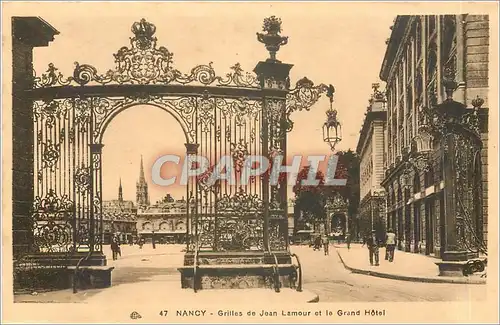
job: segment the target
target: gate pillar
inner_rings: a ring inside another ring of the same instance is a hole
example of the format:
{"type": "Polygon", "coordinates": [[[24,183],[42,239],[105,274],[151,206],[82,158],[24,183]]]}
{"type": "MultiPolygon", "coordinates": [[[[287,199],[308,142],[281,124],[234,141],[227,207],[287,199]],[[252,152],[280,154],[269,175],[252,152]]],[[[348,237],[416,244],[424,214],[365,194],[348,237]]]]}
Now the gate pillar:
{"type": "MultiPolygon", "coordinates": [[[[283,164],[286,164],[287,151],[286,148],[286,134],[287,130],[282,127],[287,118],[285,100],[290,87],[289,82],[289,73],[293,65],[283,63],[277,60],[270,59],[259,62],[253,70],[259,77],[262,90],[278,90],[277,96],[282,95],[280,99],[269,99],[264,97],[263,106],[263,121],[262,152],[263,156],[271,159],[278,155],[283,157],[283,164]]],[[[264,230],[264,247],[269,250],[286,250],[288,246],[287,190],[287,177],[280,177],[277,185],[271,185],[269,177],[264,177],[262,185],[263,186],[264,230]]]]}
{"type": "Polygon", "coordinates": [[[38,47],[46,47],[59,32],[43,20],[37,17],[12,17],[12,79],[13,83],[12,94],[12,137],[13,141],[12,180],[12,198],[13,204],[12,209],[13,257],[17,258],[31,252],[33,239],[31,216],[31,210],[34,198],[34,179],[33,175],[34,165],[34,133],[32,101],[24,96],[23,91],[33,88],[33,48],[38,47]]]}

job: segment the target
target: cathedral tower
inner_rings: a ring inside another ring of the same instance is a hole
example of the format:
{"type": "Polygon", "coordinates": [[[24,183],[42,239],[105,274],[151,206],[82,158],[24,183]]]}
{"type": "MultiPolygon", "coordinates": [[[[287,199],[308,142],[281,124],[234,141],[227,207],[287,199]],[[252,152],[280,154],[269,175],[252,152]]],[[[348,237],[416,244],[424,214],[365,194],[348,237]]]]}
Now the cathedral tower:
{"type": "Polygon", "coordinates": [[[136,202],[138,206],[145,206],[149,205],[148,185],[146,182],[144,173],[143,160],[142,156],[141,154],[140,171],[139,180],[137,181],[136,186],[136,202]]]}
{"type": "Polygon", "coordinates": [[[121,179],[120,177],[119,183],[118,196],[118,200],[119,202],[123,202],[123,193],[121,181],[121,179]]]}

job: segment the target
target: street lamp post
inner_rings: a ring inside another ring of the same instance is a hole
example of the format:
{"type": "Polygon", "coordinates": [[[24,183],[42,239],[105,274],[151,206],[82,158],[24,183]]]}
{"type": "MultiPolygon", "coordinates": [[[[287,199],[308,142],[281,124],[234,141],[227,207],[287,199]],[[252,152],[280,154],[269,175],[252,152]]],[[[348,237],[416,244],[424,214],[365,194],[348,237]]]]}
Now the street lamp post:
{"type": "MultiPolygon", "coordinates": [[[[335,91],[334,86],[330,84],[327,90],[327,94],[326,95],[329,99],[330,104],[329,108],[326,112],[327,118],[323,126],[323,141],[329,145],[332,152],[334,154],[336,145],[341,141],[342,137],[342,128],[340,123],[337,118],[337,110],[333,109],[333,98],[335,91]]],[[[332,205],[331,198],[328,198],[326,206],[327,212],[326,222],[325,227],[326,231],[331,231],[331,225],[330,212],[328,207],[332,205]]]]}

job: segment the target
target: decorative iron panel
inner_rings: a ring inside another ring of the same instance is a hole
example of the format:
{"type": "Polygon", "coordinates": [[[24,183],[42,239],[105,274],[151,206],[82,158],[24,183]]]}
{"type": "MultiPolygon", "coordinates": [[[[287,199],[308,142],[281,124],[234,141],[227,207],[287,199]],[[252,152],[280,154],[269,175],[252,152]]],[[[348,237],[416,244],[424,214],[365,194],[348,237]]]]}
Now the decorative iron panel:
{"type": "Polygon", "coordinates": [[[101,209],[100,185],[97,171],[100,169],[100,155],[96,154],[93,146],[92,137],[93,126],[91,122],[92,100],[79,98],[62,100],[40,101],[34,102],[33,109],[35,136],[35,146],[34,150],[35,158],[35,179],[33,215],[33,225],[35,240],[35,251],[40,252],[69,253],[91,249],[101,251],[101,226],[99,222],[94,222],[93,215],[101,209]]]}
{"type": "MultiPolygon", "coordinates": [[[[252,178],[244,185],[240,179],[248,155],[265,155],[271,160],[278,155],[286,156],[286,133],[292,130],[291,113],[300,110],[309,110],[329,88],[325,84],[316,85],[307,78],[300,79],[292,90],[288,76],[265,76],[245,73],[238,62],[230,68],[231,72],[222,77],[217,75],[211,64],[197,65],[188,73],[182,73],[174,67],[173,54],[166,48],[157,44],[154,25],[143,19],[132,25],[130,44],[119,49],[114,55],[116,67],[102,74],[93,65],[76,63],[72,76],[66,77],[51,63],[46,72],[38,77],[34,74],[34,88],[25,93],[34,100],[33,110],[35,131],[35,198],[33,216],[36,251],[69,253],[89,249],[101,252],[103,234],[102,211],[102,138],[107,126],[117,114],[133,105],[154,105],[172,114],[180,124],[185,134],[188,158],[195,154],[208,158],[209,168],[204,175],[190,179],[186,190],[187,198],[189,250],[193,250],[196,242],[202,250],[287,250],[286,178],[280,178],[278,185],[269,185],[269,174],[252,178]],[[236,182],[232,185],[219,180],[213,184],[207,181],[224,155],[233,163],[236,182]],[[265,243],[265,231],[268,230],[269,242],[265,243]]],[[[276,36],[280,37],[280,46],[286,44],[285,37],[279,36],[281,21],[274,16],[265,20],[264,30],[268,34],[259,34],[259,41],[264,42],[272,57],[276,57],[276,36]]]]}

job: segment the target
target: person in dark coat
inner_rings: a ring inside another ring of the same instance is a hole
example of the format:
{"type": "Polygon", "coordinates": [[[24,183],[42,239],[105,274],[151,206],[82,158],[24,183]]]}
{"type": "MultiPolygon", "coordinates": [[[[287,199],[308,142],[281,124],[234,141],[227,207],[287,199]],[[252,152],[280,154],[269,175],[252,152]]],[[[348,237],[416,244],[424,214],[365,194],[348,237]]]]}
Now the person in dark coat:
{"type": "Polygon", "coordinates": [[[120,249],[120,245],[117,237],[113,237],[111,244],[111,248],[113,257],[113,260],[117,260],[118,255],[122,256],[121,255],[120,249]]]}
{"type": "Polygon", "coordinates": [[[314,250],[320,250],[321,248],[322,240],[321,242],[321,237],[319,236],[318,235],[315,239],[314,246],[314,250]]]}
{"type": "Polygon", "coordinates": [[[156,246],[155,233],[156,232],[152,231],[152,248],[155,249],[156,249],[156,246]]]}
{"type": "Polygon", "coordinates": [[[369,257],[370,265],[374,266],[374,262],[375,262],[375,266],[379,266],[379,250],[378,241],[376,237],[376,233],[374,229],[371,234],[366,238],[366,242],[365,242],[368,248],[369,252],[369,257]]]}
{"type": "Polygon", "coordinates": [[[323,246],[324,250],[324,255],[329,255],[329,239],[327,235],[324,235],[322,239],[323,246]]]}
{"type": "Polygon", "coordinates": [[[347,247],[349,251],[350,249],[351,237],[350,233],[347,232],[345,236],[347,247]]]}

